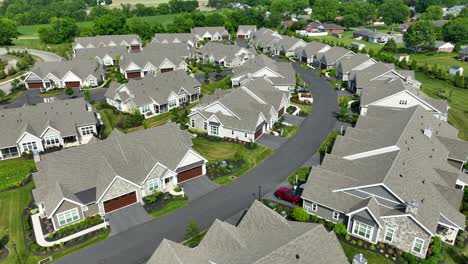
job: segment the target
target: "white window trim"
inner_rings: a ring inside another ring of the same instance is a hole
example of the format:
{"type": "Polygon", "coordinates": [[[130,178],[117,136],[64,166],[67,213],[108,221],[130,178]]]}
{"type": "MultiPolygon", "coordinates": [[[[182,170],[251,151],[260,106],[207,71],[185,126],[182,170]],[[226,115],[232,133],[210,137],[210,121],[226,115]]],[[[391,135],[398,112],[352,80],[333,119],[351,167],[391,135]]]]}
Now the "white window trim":
{"type": "Polygon", "coordinates": [[[392,243],[396,232],[396,228],[390,227],[387,226],[385,230],[384,237],[383,237],[386,242],[388,242],[392,243]],[[385,238],[387,238],[387,234],[389,230],[392,230],[392,234],[391,239],[390,241],[385,238]]]}
{"type": "Polygon", "coordinates": [[[158,179],[151,179],[147,181],[147,185],[148,191],[152,192],[157,191],[160,187],[160,185],[158,179]],[[157,186],[156,188],[154,187],[157,186]],[[152,190],[150,189],[153,188],[152,190]]]}
{"type": "Polygon", "coordinates": [[[317,212],[318,208],[318,205],[316,203],[312,203],[311,207],[311,211],[316,212],[317,212]]]}
{"type": "Polygon", "coordinates": [[[412,248],[412,252],[419,254],[421,254],[423,251],[424,246],[425,242],[425,240],[417,237],[416,236],[413,242],[412,248]],[[416,251],[415,248],[416,243],[418,240],[422,242],[421,245],[420,252],[416,251]]]}
{"type": "Polygon", "coordinates": [[[195,121],[193,118],[191,121],[191,127],[194,128],[195,126],[195,121]]]}
{"type": "Polygon", "coordinates": [[[52,135],[44,137],[44,142],[45,140],[46,145],[53,145],[60,144],[60,140],[58,135],[52,135]]]}
{"type": "Polygon", "coordinates": [[[333,214],[333,219],[335,220],[339,220],[340,213],[336,211],[334,211],[333,214]]]}
{"type": "Polygon", "coordinates": [[[94,127],[92,126],[83,126],[85,127],[81,127],[81,133],[83,136],[92,135],[93,135],[94,131],[94,127]]]}
{"type": "Polygon", "coordinates": [[[80,220],[80,215],[77,208],[72,208],[72,209],[62,212],[56,215],[58,224],[59,226],[63,226],[68,225],[72,223],[76,222],[80,220]],[[76,211],[76,215],[79,217],[75,220],[74,221],[72,216],[72,220],[69,222],[67,222],[66,214],[68,213],[73,214],[74,211],[76,211]],[[60,221],[60,217],[63,216],[65,221],[65,224],[61,224],[60,221]]]}
{"type": "Polygon", "coordinates": [[[352,234],[366,240],[371,241],[372,241],[373,234],[374,230],[374,227],[364,223],[354,220],[353,221],[353,225],[351,230],[352,234]],[[369,238],[364,237],[366,236],[361,236],[358,231],[355,234],[355,226],[356,224],[360,225],[364,225],[370,227],[369,238]]]}

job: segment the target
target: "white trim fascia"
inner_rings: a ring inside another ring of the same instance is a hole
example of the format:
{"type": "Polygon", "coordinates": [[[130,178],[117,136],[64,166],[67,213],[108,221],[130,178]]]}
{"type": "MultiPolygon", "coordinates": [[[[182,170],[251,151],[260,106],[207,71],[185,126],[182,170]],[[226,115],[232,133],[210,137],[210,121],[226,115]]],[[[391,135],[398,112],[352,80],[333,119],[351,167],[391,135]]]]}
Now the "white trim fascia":
{"type": "Polygon", "coordinates": [[[116,180],[118,178],[139,188],[141,188],[141,186],[118,175],[116,175],[109,185],[108,185],[103,193],[96,201],[96,203],[102,202],[101,201],[103,197],[116,180]]]}
{"type": "MultiPolygon", "coordinates": [[[[454,225],[454,226],[451,226],[453,227],[455,226],[456,227],[459,229],[463,230],[464,228],[463,226],[463,228],[459,226],[456,224],[443,214],[441,212],[440,215],[441,215],[448,221],[454,225]]],[[[438,222],[443,225],[445,224],[438,222]]]]}
{"type": "Polygon", "coordinates": [[[189,149],[184,156],[179,162],[175,168],[176,168],[176,170],[178,169],[181,162],[186,158],[189,153],[191,153],[195,155],[204,161],[205,163],[209,161],[206,159],[197,152],[192,149],[189,149]]]}
{"type": "Polygon", "coordinates": [[[272,72],[276,74],[278,76],[282,78],[284,78],[284,76],[280,75],[280,74],[273,70],[268,67],[264,66],[266,67],[264,67],[260,69],[255,72],[254,72],[250,75],[254,75],[259,72],[265,69],[267,69],[272,72]]]}
{"type": "Polygon", "coordinates": [[[365,105],[365,107],[366,107],[380,103],[380,102],[392,97],[393,96],[397,96],[402,94],[405,93],[409,95],[415,99],[433,110],[438,113],[442,113],[442,112],[435,108],[427,102],[423,100],[419,97],[409,91],[405,89],[405,90],[399,92],[385,97],[380,99],[376,101],[365,105]]]}
{"type": "Polygon", "coordinates": [[[149,172],[142,182],[142,185],[146,182],[149,177],[156,167],[159,165],[167,169],[169,169],[161,163],[159,162],[157,162],[149,172]]]}
{"type": "MultiPolygon", "coordinates": [[[[364,210],[367,210],[374,220],[378,225],[380,228],[381,226],[381,225],[375,216],[367,206],[364,207],[348,213],[346,215],[350,216],[355,214],[364,210]]],[[[376,198],[371,197],[374,199],[376,198]]]]}
{"type": "Polygon", "coordinates": [[[126,72],[130,66],[134,65],[134,67],[135,65],[137,69],[138,67],[141,72],[143,70],[140,66],[135,63],[136,62],[131,61],[125,69],[124,72],[126,72]]]}
{"type": "Polygon", "coordinates": [[[23,139],[26,134],[29,134],[41,141],[42,144],[42,139],[33,134],[30,133],[26,131],[26,132],[23,133],[16,142],[17,145],[22,139],[23,139]]]}
{"type": "Polygon", "coordinates": [[[383,154],[392,152],[400,150],[400,149],[398,146],[394,145],[386,147],[358,153],[342,157],[343,159],[350,160],[355,160],[383,154]]]}
{"type": "Polygon", "coordinates": [[[377,198],[381,199],[397,204],[401,205],[403,203],[399,202],[396,202],[386,198],[370,193],[359,189],[355,190],[369,195],[370,196],[371,196],[375,198],[377,203],[378,203],[378,201],[375,197],[379,197],[377,198]]]}
{"type": "MultiPolygon", "coordinates": [[[[349,193],[345,191],[346,192],[342,192],[348,195],[350,195],[358,198],[362,200],[364,200],[370,197],[363,198],[354,194],[350,193],[349,193]]],[[[383,204],[381,204],[376,198],[376,202],[381,206],[391,209],[396,209],[393,207],[391,207],[387,205],[383,204]]],[[[400,203],[399,203],[400,205],[402,204],[400,203]]],[[[372,196],[371,194],[370,196],[372,196]]]]}
{"type": "Polygon", "coordinates": [[[429,234],[431,236],[435,235],[428,229],[417,220],[413,215],[405,213],[405,214],[394,215],[386,216],[381,216],[381,218],[388,218],[405,217],[409,217],[414,221],[429,234]]]}
{"type": "Polygon", "coordinates": [[[65,201],[67,201],[75,204],[81,206],[85,205],[78,202],[74,201],[64,197],[62,197],[62,198],[59,202],[58,204],[53,211],[49,214],[48,218],[51,219],[52,217],[58,209],[62,204],[65,201]]]}
{"type": "Polygon", "coordinates": [[[54,128],[50,126],[47,126],[44,131],[40,134],[39,138],[43,139],[42,138],[47,131],[48,129],[52,129],[59,133],[61,133],[61,132],[54,128]]]}
{"type": "Polygon", "coordinates": [[[208,124],[213,117],[217,119],[218,122],[219,120],[219,122],[224,128],[224,124],[217,118],[216,114],[212,114],[205,122],[208,122],[208,124]]]}
{"type": "Polygon", "coordinates": [[[326,206],[320,203],[318,203],[310,199],[306,198],[302,196],[301,197],[301,198],[308,201],[312,203],[314,203],[323,207],[325,207],[333,210],[334,211],[340,212],[340,213],[345,214],[347,213],[340,210],[338,210],[329,206],[326,206]]]}
{"type": "Polygon", "coordinates": [[[219,100],[218,100],[202,108],[204,109],[208,108],[215,104],[219,104],[220,105],[227,111],[237,118],[237,119],[241,120],[242,119],[238,116],[228,108],[222,104],[219,100]]]}
{"type": "Polygon", "coordinates": [[[260,98],[253,92],[247,88],[247,87],[243,85],[241,88],[241,89],[245,91],[258,102],[261,104],[267,104],[267,102],[266,102],[260,98]]]}
{"type": "Polygon", "coordinates": [[[64,82],[66,77],[70,74],[70,73],[74,75],[80,79],[80,83],[84,82],[83,81],[81,78],[81,77],[74,73],[70,70],[62,77],[64,78],[61,78],[61,81],[64,82]]]}
{"type": "Polygon", "coordinates": [[[161,177],[161,180],[164,180],[170,177],[176,176],[178,175],[175,171],[168,169],[164,175],[164,176],[161,177]]]}
{"type": "Polygon", "coordinates": [[[198,110],[194,110],[196,111],[192,111],[188,116],[189,118],[194,115],[196,114],[200,114],[205,120],[207,120],[206,116],[205,116],[198,110]]]}
{"type": "Polygon", "coordinates": [[[344,191],[357,189],[370,187],[381,186],[382,186],[399,200],[400,200],[401,204],[402,203],[406,202],[397,195],[389,188],[383,183],[377,183],[375,184],[371,184],[367,185],[357,186],[346,188],[338,189],[331,191],[334,192],[339,192],[344,191]]]}
{"type": "Polygon", "coordinates": [[[29,72],[25,78],[24,80],[26,81],[29,77],[33,74],[37,77],[41,79],[43,81],[44,81],[43,78],[39,77],[38,75],[31,71],[29,71],[29,72]]]}
{"type": "Polygon", "coordinates": [[[174,66],[171,68],[175,68],[174,69],[178,66],[166,57],[160,64],[158,68],[159,69],[161,69],[161,65],[162,65],[166,62],[168,62],[174,66]]]}

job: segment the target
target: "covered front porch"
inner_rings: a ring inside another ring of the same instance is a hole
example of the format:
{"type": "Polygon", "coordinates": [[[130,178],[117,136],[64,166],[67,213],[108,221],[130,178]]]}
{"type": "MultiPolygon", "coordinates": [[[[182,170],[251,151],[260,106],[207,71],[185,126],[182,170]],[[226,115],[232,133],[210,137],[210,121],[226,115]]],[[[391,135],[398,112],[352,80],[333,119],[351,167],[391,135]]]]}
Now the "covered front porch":
{"type": "Polygon", "coordinates": [[[458,228],[453,227],[443,224],[439,223],[437,227],[436,235],[441,238],[442,241],[449,244],[454,245],[456,240],[457,235],[459,230],[458,228]]]}
{"type": "Polygon", "coordinates": [[[19,151],[17,146],[11,146],[13,147],[8,147],[0,149],[0,159],[9,159],[19,157],[20,155],[19,151]]]}

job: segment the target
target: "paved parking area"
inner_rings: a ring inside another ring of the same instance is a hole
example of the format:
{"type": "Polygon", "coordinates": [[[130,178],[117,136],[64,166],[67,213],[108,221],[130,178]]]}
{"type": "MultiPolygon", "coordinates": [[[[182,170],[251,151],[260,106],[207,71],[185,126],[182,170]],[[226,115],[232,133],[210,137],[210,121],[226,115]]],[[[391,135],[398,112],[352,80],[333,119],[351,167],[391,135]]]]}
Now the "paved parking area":
{"type": "Polygon", "coordinates": [[[208,176],[204,175],[188,181],[180,184],[183,189],[185,193],[188,197],[190,202],[197,199],[214,190],[219,187],[219,186],[210,180],[208,176]]]}
{"type": "Polygon", "coordinates": [[[268,147],[274,150],[278,149],[283,143],[287,141],[287,138],[272,135],[268,134],[264,134],[255,142],[257,143],[264,146],[268,147]]]}
{"type": "Polygon", "coordinates": [[[148,214],[141,204],[138,203],[116,211],[106,215],[106,219],[107,218],[111,227],[111,236],[118,234],[131,228],[138,225],[142,224],[151,220],[150,216],[148,214]]]}
{"type": "MultiPolygon", "coordinates": [[[[294,205],[294,204],[287,201],[281,200],[275,197],[274,192],[275,191],[279,188],[282,187],[292,188],[292,187],[287,180],[283,182],[275,187],[272,191],[267,193],[262,196],[262,199],[265,199],[273,201],[277,203],[282,204],[286,206],[293,207],[297,207],[297,205],[294,205]]],[[[301,188],[300,186],[299,188],[301,188]]]]}
{"type": "Polygon", "coordinates": [[[305,119],[305,117],[293,115],[287,114],[284,115],[285,121],[283,122],[291,125],[295,125],[297,126],[301,124],[305,119]]]}

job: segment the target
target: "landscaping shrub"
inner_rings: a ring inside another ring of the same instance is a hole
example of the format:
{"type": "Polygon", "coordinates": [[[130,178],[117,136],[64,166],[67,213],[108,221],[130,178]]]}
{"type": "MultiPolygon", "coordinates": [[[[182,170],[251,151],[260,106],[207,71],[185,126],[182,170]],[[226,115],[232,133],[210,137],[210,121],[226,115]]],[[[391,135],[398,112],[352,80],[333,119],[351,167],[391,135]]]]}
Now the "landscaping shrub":
{"type": "Polygon", "coordinates": [[[345,236],[345,240],[349,241],[351,238],[349,234],[346,234],[345,236]]]}
{"type": "Polygon", "coordinates": [[[357,243],[358,246],[362,247],[363,245],[363,243],[360,239],[357,243]]]}
{"type": "Polygon", "coordinates": [[[161,192],[156,192],[152,194],[143,198],[144,202],[150,204],[154,204],[157,200],[158,202],[159,198],[164,194],[161,192]]]}
{"type": "Polygon", "coordinates": [[[66,94],[70,96],[74,94],[74,92],[72,88],[71,87],[67,87],[65,90],[65,94],[66,94]]]}
{"type": "Polygon", "coordinates": [[[300,207],[295,207],[292,212],[291,217],[297,221],[303,222],[307,222],[309,220],[310,216],[306,211],[304,208],[300,207]]]}
{"type": "Polygon", "coordinates": [[[313,223],[317,223],[319,220],[318,216],[314,215],[311,215],[310,218],[313,223]]]}
{"type": "Polygon", "coordinates": [[[325,224],[325,226],[329,229],[333,229],[335,225],[334,223],[330,221],[326,221],[325,224]]]}
{"type": "Polygon", "coordinates": [[[96,215],[91,217],[86,217],[84,220],[77,223],[60,228],[58,231],[52,234],[45,240],[52,241],[57,240],[61,238],[65,237],[78,232],[97,225],[104,222],[100,215],[96,215]]]}
{"type": "Polygon", "coordinates": [[[376,249],[375,245],[372,244],[369,249],[372,251],[375,251],[376,249]]]}
{"type": "Polygon", "coordinates": [[[419,262],[415,256],[409,253],[405,252],[401,255],[402,259],[406,261],[406,263],[411,264],[419,264],[419,262]]]}
{"type": "Polygon", "coordinates": [[[357,242],[354,240],[352,240],[351,243],[352,245],[356,245],[357,242]]]}
{"type": "Polygon", "coordinates": [[[184,234],[184,237],[186,240],[200,233],[200,229],[198,224],[196,220],[192,219],[189,223],[184,234]]]}
{"type": "Polygon", "coordinates": [[[333,229],[336,234],[339,235],[346,235],[347,233],[347,229],[345,225],[340,223],[338,224],[336,224],[333,229]]]}

